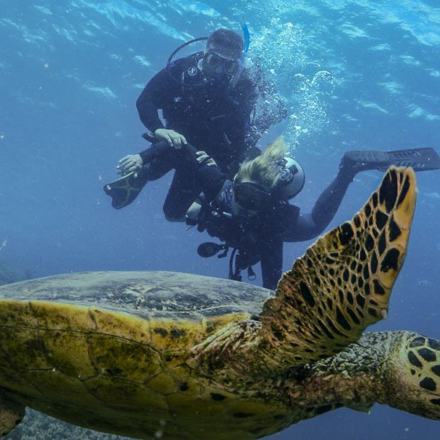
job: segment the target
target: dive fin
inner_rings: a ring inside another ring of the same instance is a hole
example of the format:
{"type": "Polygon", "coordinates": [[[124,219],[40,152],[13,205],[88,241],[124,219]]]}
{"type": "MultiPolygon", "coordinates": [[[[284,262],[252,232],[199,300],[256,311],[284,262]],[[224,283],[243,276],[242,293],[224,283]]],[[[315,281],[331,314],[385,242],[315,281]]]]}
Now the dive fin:
{"type": "MultiPolygon", "coordinates": [[[[144,165],[139,171],[135,171],[107,184],[103,188],[104,192],[112,198],[112,206],[116,209],[120,209],[128,205],[134,201],[149,179],[148,178],[148,171],[150,163],[168,152],[174,149],[165,142],[160,142],[153,145],[142,153],[142,158],[144,165]]],[[[191,161],[197,161],[197,149],[191,145],[188,144],[182,149],[191,161]]],[[[146,134],[145,139],[150,139],[146,134]]]]}
{"type": "Polygon", "coordinates": [[[128,205],[134,201],[148,181],[148,176],[147,167],[145,166],[139,171],[133,172],[114,181],[105,185],[103,188],[104,192],[112,198],[112,206],[116,209],[120,209],[128,205]]]}
{"type": "Polygon", "coordinates": [[[374,170],[386,171],[391,165],[407,167],[411,167],[416,171],[423,171],[440,169],[440,157],[436,151],[432,148],[417,148],[413,149],[386,151],[373,150],[369,151],[348,151],[344,156],[344,160],[351,162],[356,171],[370,170],[374,170]]]}

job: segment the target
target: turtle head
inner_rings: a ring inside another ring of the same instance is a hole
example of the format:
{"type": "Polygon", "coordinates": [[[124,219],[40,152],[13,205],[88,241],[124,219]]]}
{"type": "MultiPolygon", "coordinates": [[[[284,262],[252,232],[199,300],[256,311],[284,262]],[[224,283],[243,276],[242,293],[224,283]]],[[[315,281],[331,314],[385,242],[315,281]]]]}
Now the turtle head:
{"type": "Polygon", "coordinates": [[[400,336],[392,348],[388,357],[384,378],[385,400],[381,402],[408,412],[432,419],[440,419],[440,341],[413,333],[399,332],[400,336]]]}

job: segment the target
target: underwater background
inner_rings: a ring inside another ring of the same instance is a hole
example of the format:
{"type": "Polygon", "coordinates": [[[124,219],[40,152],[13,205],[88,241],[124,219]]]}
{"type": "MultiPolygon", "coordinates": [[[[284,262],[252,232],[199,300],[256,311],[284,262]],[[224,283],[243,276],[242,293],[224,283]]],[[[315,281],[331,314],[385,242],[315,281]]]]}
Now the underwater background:
{"type": "MultiPolygon", "coordinates": [[[[433,147],[440,151],[440,6],[437,0],[401,1],[333,0],[324,1],[242,0],[179,1],[175,0],[0,0],[0,277],[4,282],[20,278],[90,270],[171,270],[223,277],[227,276],[227,259],[201,259],[196,252],[197,246],[210,237],[165,220],[161,208],[172,175],[148,184],[135,203],[119,212],[111,208],[109,199],[102,191],[103,184],[115,178],[115,166],[119,157],[145,149],[148,145],[140,137],[145,130],[138,118],[135,101],[147,81],[164,66],[170,53],[185,40],[206,35],[221,26],[239,31],[246,22],[251,33],[248,58],[262,58],[264,67],[288,103],[290,116],[266,135],[261,147],[283,132],[296,157],[306,169],[307,184],[295,203],[308,212],[324,186],[332,179],[344,150],[353,149],[399,149],[415,147],[433,147]]],[[[408,255],[392,295],[389,318],[373,329],[407,329],[440,338],[440,171],[418,174],[418,203],[408,255]]],[[[322,440],[332,437],[340,440],[395,439],[440,439],[440,424],[376,404],[370,415],[341,409],[293,426],[269,438],[322,440]]],[[[353,216],[382,178],[379,172],[363,172],[353,182],[331,227],[353,216]]],[[[302,254],[310,242],[285,245],[284,270],[290,269],[293,260],[302,254]]]]}

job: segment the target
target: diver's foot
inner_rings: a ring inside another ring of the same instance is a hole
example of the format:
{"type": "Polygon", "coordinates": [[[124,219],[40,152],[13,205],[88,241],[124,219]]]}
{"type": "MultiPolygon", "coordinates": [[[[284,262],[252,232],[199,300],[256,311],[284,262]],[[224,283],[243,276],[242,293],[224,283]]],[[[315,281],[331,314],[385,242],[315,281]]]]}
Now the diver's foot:
{"type": "Polygon", "coordinates": [[[350,170],[355,174],[360,171],[373,170],[386,171],[391,165],[406,167],[411,167],[416,171],[424,171],[440,169],[440,158],[437,152],[432,148],[416,148],[414,149],[383,151],[375,150],[349,151],[345,153],[341,161],[340,168],[350,170]]]}
{"type": "Polygon", "coordinates": [[[143,169],[139,170],[141,171],[133,172],[117,180],[105,185],[103,188],[104,192],[112,198],[112,206],[116,209],[120,209],[130,204],[134,201],[148,181],[147,172],[143,169]]]}

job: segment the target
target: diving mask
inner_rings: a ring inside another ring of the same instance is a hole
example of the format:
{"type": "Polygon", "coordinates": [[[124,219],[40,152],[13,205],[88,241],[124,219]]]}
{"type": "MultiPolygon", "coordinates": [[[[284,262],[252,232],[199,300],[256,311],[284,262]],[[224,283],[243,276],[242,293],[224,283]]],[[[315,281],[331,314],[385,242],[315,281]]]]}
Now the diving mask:
{"type": "Polygon", "coordinates": [[[240,60],[227,58],[220,55],[214,51],[208,50],[203,57],[202,66],[203,71],[209,76],[223,76],[231,77],[235,75],[238,71],[240,67],[240,60]]]}
{"type": "Polygon", "coordinates": [[[262,186],[252,181],[238,182],[234,180],[233,188],[234,192],[235,202],[245,209],[252,211],[260,211],[273,205],[274,201],[271,192],[266,191],[262,186]]]}

